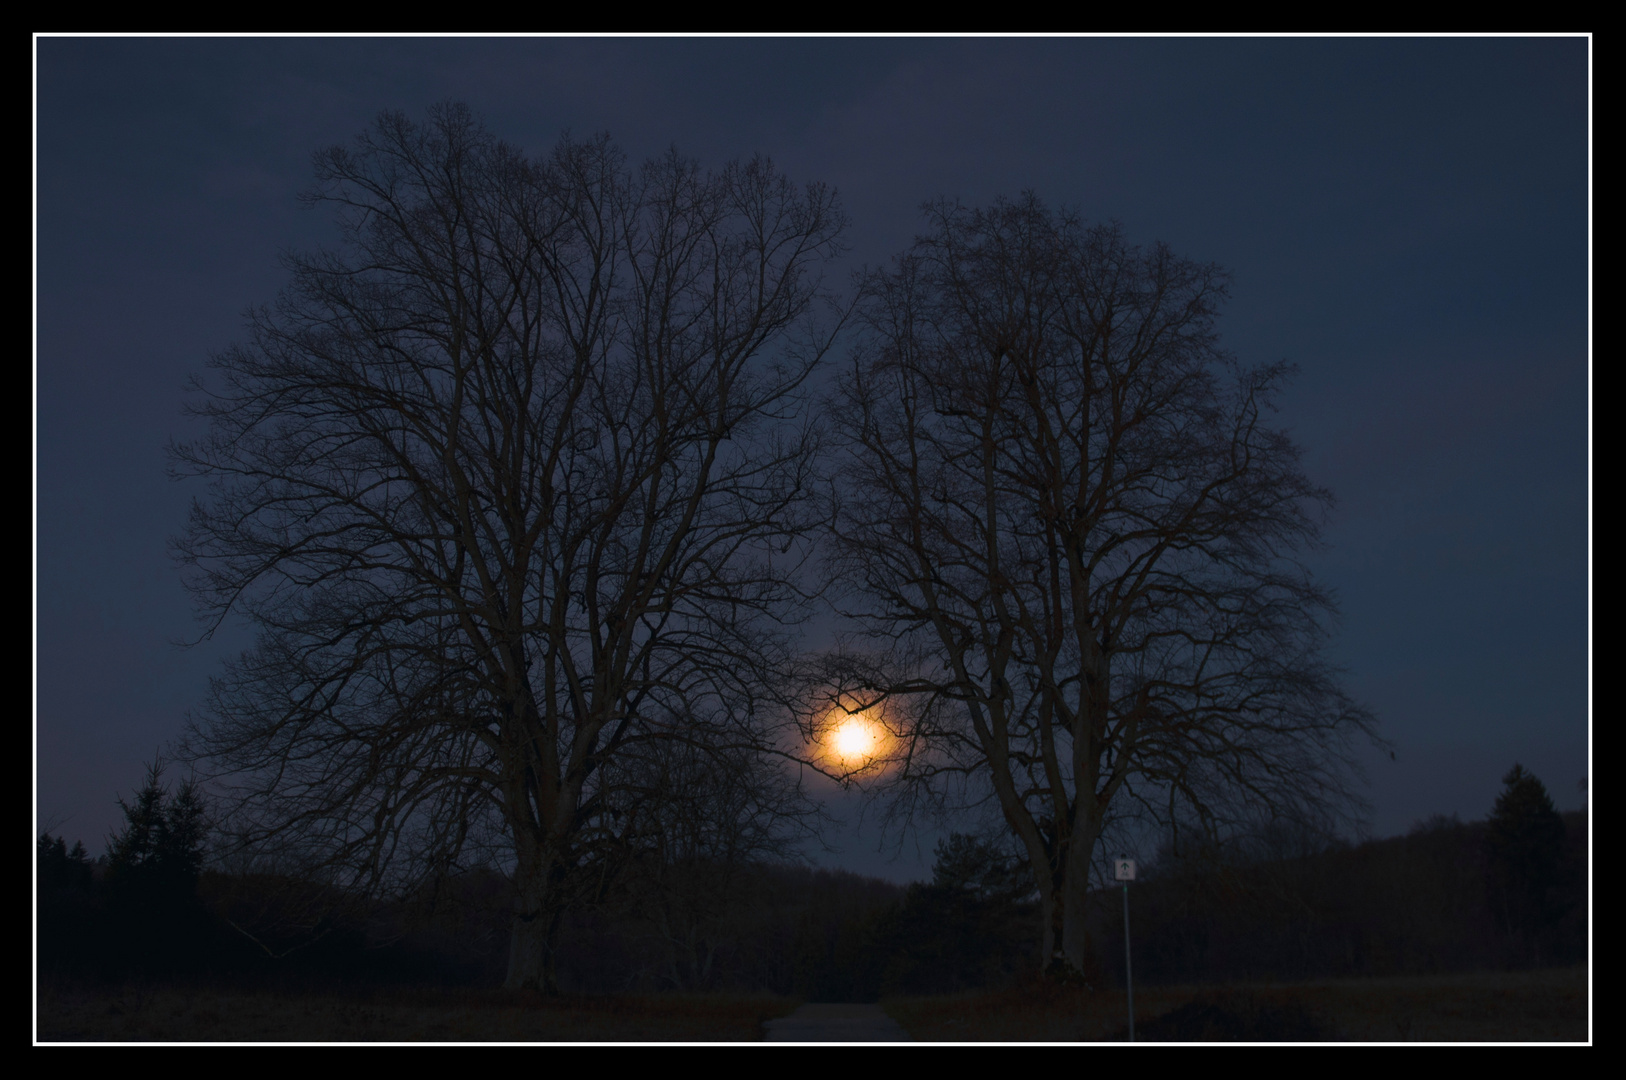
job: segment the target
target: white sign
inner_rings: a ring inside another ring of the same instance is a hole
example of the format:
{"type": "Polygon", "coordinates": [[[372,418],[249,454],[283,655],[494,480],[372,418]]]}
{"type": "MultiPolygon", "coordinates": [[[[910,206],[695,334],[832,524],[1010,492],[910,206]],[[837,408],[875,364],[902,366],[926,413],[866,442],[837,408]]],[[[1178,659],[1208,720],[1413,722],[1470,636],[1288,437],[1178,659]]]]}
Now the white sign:
{"type": "Polygon", "coordinates": [[[1114,859],[1115,879],[1121,881],[1134,881],[1136,876],[1136,866],[1135,861],[1123,856],[1114,859]]]}

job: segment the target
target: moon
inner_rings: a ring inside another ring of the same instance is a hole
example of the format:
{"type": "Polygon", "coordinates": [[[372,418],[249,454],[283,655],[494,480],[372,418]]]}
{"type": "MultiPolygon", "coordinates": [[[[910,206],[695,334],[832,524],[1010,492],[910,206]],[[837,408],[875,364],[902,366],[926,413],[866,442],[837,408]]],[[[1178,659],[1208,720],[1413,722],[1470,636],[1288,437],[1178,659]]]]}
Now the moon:
{"type": "Polygon", "coordinates": [[[837,753],[846,761],[850,763],[860,762],[870,755],[874,748],[876,741],[875,733],[870,723],[859,716],[852,716],[843,721],[835,733],[833,741],[837,753]]]}

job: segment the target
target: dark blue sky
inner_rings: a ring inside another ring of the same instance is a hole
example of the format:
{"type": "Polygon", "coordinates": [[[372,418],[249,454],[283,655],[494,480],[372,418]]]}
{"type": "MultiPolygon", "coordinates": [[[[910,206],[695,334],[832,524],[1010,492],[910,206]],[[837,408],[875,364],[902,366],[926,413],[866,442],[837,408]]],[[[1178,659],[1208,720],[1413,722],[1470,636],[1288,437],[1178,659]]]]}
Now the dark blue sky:
{"type": "MultiPolygon", "coordinates": [[[[277,253],[330,239],[329,221],[298,206],[314,149],[353,138],[384,108],[421,116],[432,102],[464,100],[505,140],[543,152],[563,133],[610,132],[634,160],[676,147],[710,165],[762,151],[793,178],[834,184],[851,219],[852,264],[884,261],[914,237],[922,201],[942,194],[976,204],[1026,190],[1233,272],[1232,300],[1219,328],[1244,362],[1292,361],[1302,370],[1278,417],[1305,448],[1307,472],[1340,500],[1313,569],[1340,593],[1344,623],[1334,652],[1399,755],[1370,761],[1373,833],[1392,834],[1435,812],[1481,818],[1515,760],[1542,777],[1560,808],[1579,807],[1589,760],[1589,47],[1588,39],[120,39],[36,38],[36,774],[38,823],[100,850],[147,758],[174,737],[223,656],[247,643],[241,630],[189,651],[170,644],[198,633],[165,546],[199,491],[164,479],[166,439],[189,432],[180,412],[186,376],[241,335],[243,308],[273,299],[283,282],[277,253]]],[[[830,861],[903,879],[924,873],[917,858],[882,864],[867,834],[830,861]]]]}

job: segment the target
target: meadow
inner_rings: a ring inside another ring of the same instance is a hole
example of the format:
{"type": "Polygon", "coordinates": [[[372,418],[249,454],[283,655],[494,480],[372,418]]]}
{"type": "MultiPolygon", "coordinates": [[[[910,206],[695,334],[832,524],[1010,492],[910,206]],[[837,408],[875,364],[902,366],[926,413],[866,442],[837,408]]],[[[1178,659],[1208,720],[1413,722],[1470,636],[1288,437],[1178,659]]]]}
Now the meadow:
{"type": "Polygon", "coordinates": [[[532,993],[495,990],[416,988],[333,989],[299,993],[270,989],[244,990],[224,986],[144,984],[103,985],[56,980],[41,985],[36,1039],[41,1042],[606,1042],[725,1042],[761,1040],[763,1022],[786,1014],[801,1003],[792,997],[700,994],[544,996],[532,993]]]}
{"type": "MultiPolygon", "coordinates": [[[[1513,1042],[1586,1041],[1590,1031],[1587,969],[1584,965],[1556,969],[1274,983],[1135,987],[1137,1042],[1513,1042]]],[[[1122,1042],[1128,1035],[1124,990],[1073,990],[1036,983],[1007,990],[948,996],[895,998],[883,1004],[917,1041],[966,1042],[1122,1042]]]]}
{"type": "MultiPolygon", "coordinates": [[[[307,992],[208,985],[108,984],[47,978],[41,983],[36,1038],[41,1042],[736,1042],[761,1040],[764,1021],[791,1013],[803,999],[780,995],[677,994],[545,996],[496,990],[416,988],[331,989],[307,992]]],[[[1136,989],[1137,1042],[1585,1042],[1590,1036],[1588,969],[1584,965],[1544,970],[1280,983],[1140,987],[1136,989]]],[[[1124,992],[1065,988],[1035,981],[1002,990],[882,999],[883,1008],[919,1042],[1114,1042],[1127,1038],[1124,992]]]]}

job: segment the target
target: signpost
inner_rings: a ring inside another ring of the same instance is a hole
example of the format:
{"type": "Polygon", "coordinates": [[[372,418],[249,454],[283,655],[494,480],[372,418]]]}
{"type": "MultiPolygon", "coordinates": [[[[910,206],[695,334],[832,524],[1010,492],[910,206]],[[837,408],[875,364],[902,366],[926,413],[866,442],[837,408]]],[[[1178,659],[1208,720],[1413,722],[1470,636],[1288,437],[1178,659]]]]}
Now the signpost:
{"type": "Polygon", "coordinates": [[[1129,918],[1129,883],[1135,879],[1136,865],[1134,860],[1125,855],[1120,855],[1114,859],[1115,879],[1123,883],[1126,978],[1128,1013],[1128,1033],[1130,1042],[1134,1042],[1134,1017],[1129,918]]]}

